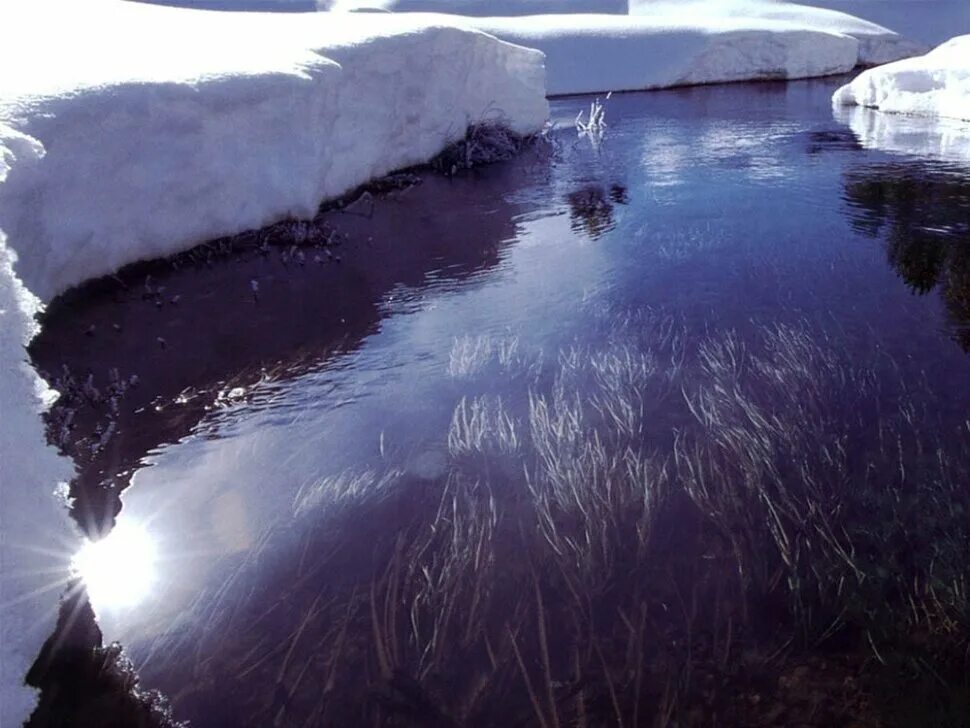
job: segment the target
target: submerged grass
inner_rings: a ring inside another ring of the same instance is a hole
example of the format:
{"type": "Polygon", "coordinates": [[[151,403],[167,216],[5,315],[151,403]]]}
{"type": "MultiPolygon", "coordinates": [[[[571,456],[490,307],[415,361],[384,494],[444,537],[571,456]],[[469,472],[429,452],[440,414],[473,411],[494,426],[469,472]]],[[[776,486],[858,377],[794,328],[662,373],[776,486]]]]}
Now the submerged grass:
{"type": "MultiPolygon", "coordinates": [[[[348,682],[328,710],[365,706],[370,721],[388,725],[490,725],[499,720],[526,725],[704,725],[715,717],[742,725],[762,725],[783,714],[820,726],[851,716],[865,725],[893,724],[892,715],[876,711],[884,683],[914,686],[913,698],[941,701],[957,720],[965,720],[966,652],[970,630],[966,566],[969,549],[966,433],[949,433],[905,383],[886,384],[893,363],[858,365],[806,324],[764,326],[746,340],[733,331],[703,338],[688,355],[684,331],[655,315],[620,328],[600,349],[567,348],[551,368],[535,369],[523,407],[492,395],[466,396],[457,404],[448,438],[452,465],[433,519],[399,533],[362,606],[371,637],[372,666],[361,684],[360,663],[345,665],[348,682]],[[680,396],[685,416],[676,428],[657,427],[656,403],[680,396]],[[758,687],[777,702],[746,703],[755,675],[772,675],[772,687],[758,687]],[[844,657],[800,664],[797,660],[822,645],[844,657]],[[828,705],[808,704],[820,687],[831,691],[828,705]],[[353,685],[380,686],[376,703],[353,685]],[[662,519],[682,518],[674,528],[662,519]]],[[[468,378],[496,356],[509,362],[489,341],[468,339],[457,344],[452,373],[468,378]]]]}
{"type": "Polygon", "coordinates": [[[447,372],[464,385],[445,438],[449,462],[444,475],[428,482],[388,465],[366,467],[304,486],[292,507],[303,536],[300,559],[278,558],[257,548],[251,563],[274,561],[274,576],[244,598],[196,605],[209,617],[204,644],[170,643],[154,657],[206,675],[234,675],[226,720],[238,725],[537,726],[833,725],[852,720],[863,726],[923,724],[966,725],[970,602],[967,567],[970,557],[970,422],[957,431],[934,412],[930,398],[883,355],[860,363],[804,321],[693,337],[677,321],[653,311],[613,317],[599,346],[572,346],[545,360],[511,338],[467,337],[456,341],[447,372]],[[496,372],[517,391],[489,392],[490,377],[496,372]]]}

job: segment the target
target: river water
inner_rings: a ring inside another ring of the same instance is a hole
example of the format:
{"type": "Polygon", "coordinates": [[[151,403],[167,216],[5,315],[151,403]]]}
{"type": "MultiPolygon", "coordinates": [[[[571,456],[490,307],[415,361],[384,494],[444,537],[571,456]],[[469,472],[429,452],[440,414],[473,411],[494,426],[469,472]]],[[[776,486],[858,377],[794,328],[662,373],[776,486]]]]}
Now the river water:
{"type": "MultiPolygon", "coordinates": [[[[581,137],[570,126],[589,98],[554,100],[551,139],[511,161],[450,178],[424,174],[422,183],[363,198],[318,220],[339,245],[273,247],[269,252],[205,257],[92,287],[52,307],[31,353],[41,369],[74,383],[74,417],[55,410],[51,430],[82,455],[74,515],[90,533],[113,532],[78,559],[105,639],[121,641],[146,687],[162,689],[179,717],[199,726],[286,725],[493,725],[496,720],[564,722],[570,710],[632,717],[665,706],[659,675],[696,640],[690,660],[741,645],[738,624],[752,622],[752,644],[772,643],[800,613],[775,569],[801,574],[838,551],[797,535],[819,510],[853,538],[854,572],[910,569],[910,555],[941,542],[938,519],[922,533],[904,514],[906,543],[882,534],[883,556],[866,539],[886,493],[902,503],[913,479],[938,485],[970,469],[967,452],[970,352],[970,167],[938,145],[932,131],[907,133],[914,152],[875,149],[863,122],[834,119],[829,100],[837,79],[708,87],[614,96],[606,102],[606,133],[581,137]],[[655,673],[649,690],[610,651],[633,636],[654,646],[644,652],[655,673]],[[711,604],[668,623],[690,597],[711,604]],[[781,532],[748,524],[776,513],[781,532]],[[750,599],[731,595],[739,567],[750,599]],[[601,667],[616,681],[580,678],[601,667]]],[[[831,585],[813,572],[817,594],[831,585]]]]}

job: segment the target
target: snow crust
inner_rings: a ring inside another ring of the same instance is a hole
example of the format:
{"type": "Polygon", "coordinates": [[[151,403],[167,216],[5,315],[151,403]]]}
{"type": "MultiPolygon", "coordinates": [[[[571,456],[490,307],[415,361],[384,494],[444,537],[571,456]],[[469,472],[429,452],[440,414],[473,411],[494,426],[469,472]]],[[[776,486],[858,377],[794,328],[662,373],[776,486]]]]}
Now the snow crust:
{"type": "Polygon", "coordinates": [[[924,47],[905,38],[885,27],[840,11],[776,0],[630,0],[632,15],[667,16],[674,12],[707,19],[728,18],[781,21],[798,28],[846,35],[859,41],[857,62],[861,65],[874,65],[889,62],[925,51],[924,47]]]}
{"type": "Polygon", "coordinates": [[[315,11],[370,12],[433,12],[469,16],[518,16],[569,13],[628,14],[629,0],[132,0],[134,1],[183,7],[228,10],[315,11]]]}
{"type": "Polygon", "coordinates": [[[629,0],[627,9],[611,0],[334,0],[327,6],[336,11],[372,7],[399,12],[435,10],[466,16],[491,15],[467,20],[466,24],[513,43],[539,49],[546,54],[547,92],[552,95],[663,88],[682,85],[774,78],[792,79],[848,72],[856,66],[882,63],[924,52],[924,48],[881,26],[841,12],[795,4],[781,0],[629,0]],[[519,16],[537,11],[546,4],[553,8],[542,15],[519,16]]]}
{"type": "Polygon", "coordinates": [[[317,0],[318,8],[325,10],[348,11],[374,9],[390,12],[432,12],[471,16],[520,16],[554,14],[579,14],[586,13],[627,15],[629,10],[629,0],[317,0]]]}
{"type": "Polygon", "coordinates": [[[500,118],[518,133],[536,132],[547,118],[542,57],[538,52],[505,44],[471,28],[457,28],[442,16],[213,13],[125,3],[106,3],[83,7],[86,27],[101,28],[100,37],[74,33],[70,18],[59,24],[60,33],[38,49],[34,36],[0,49],[0,67],[43,68],[47,73],[5,74],[0,81],[0,120],[25,135],[6,183],[0,189],[0,225],[18,253],[17,273],[30,290],[44,300],[85,279],[113,272],[126,263],[170,254],[207,239],[267,224],[286,216],[312,216],[320,202],[394,169],[425,161],[463,134],[469,123],[500,118]],[[61,61],[52,64],[45,55],[54,53],[61,61]]]}
{"type": "Polygon", "coordinates": [[[890,113],[970,121],[970,34],[950,40],[924,56],[907,59],[869,70],[835,92],[832,102],[837,106],[862,106],[890,113]]]}
{"type": "MultiPolygon", "coordinates": [[[[0,726],[20,726],[35,704],[34,692],[24,686],[24,678],[46,638],[54,631],[58,599],[68,575],[70,558],[79,542],[62,499],[56,495],[58,484],[71,478],[72,465],[46,444],[40,413],[51,394],[26,362],[24,345],[33,333],[33,315],[38,303],[13,275],[12,255],[0,232],[0,726]]],[[[7,170],[9,162],[0,155],[0,185],[7,170]]]]}
{"type": "Polygon", "coordinates": [[[847,72],[857,64],[859,41],[846,35],[803,28],[786,21],[740,17],[706,17],[680,12],[632,17],[601,15],[552,15],[527,23],[515,18],[491,18],[475,21],[474,26],[508,41],[540,49],[546,54],[547,92],[552,95],[663,88],[684,85],[772,78],[793,79],[847,72]]]}
{"type": "MultiPolygon", "coordinates": [[[[541,50],[547,55],[548,91],[552,95],[661,88],[680,85],[774,78],[792,79],[847,72],[858,65],[877,65],[925,52],[926,48],[880,25],[837,10],[807,6],[780,0],[316,0],[318,9],[336,11],[377,11],[387,13],[435,12],[472,18],[465,26],[478,28],[505,40],[541,50]]],[[[242,8],[255,0],[168,0],[177,3],[199,1],[220,3],[227,7],[242,8]]]]}

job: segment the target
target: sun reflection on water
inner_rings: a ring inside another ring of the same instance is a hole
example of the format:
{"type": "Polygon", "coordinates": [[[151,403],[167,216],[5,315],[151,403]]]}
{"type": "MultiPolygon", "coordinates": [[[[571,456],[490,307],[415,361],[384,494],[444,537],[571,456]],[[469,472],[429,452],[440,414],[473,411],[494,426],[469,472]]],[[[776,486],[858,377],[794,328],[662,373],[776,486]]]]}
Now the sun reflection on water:
{"type": "Polygon", "coordinates": [[[157,551],[155,543],[146,529],[138,524],[119,522],[107,536],[97,541],[86,541],[72,561],[73,568],[83,581],[92,605],[96,609],[121,609],[136,606],[148,595],[156,579],[156,567],[157,551]]]}

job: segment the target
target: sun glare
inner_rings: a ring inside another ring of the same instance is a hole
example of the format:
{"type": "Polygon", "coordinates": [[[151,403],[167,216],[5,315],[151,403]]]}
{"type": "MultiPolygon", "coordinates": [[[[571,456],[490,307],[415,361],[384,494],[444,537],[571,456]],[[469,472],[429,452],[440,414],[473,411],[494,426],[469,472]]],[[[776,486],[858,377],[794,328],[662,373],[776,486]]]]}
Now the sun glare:
{"type": "Polygon", "coordinates": [[[73,559],[73,567],[84,583],[94,609],[115,609],[135,606],[147,596],[155,580],[156,552],[155,544],[145,528],[136,524],[120,522],[106,537],[98,541],[87,541],[73,559]]]}

